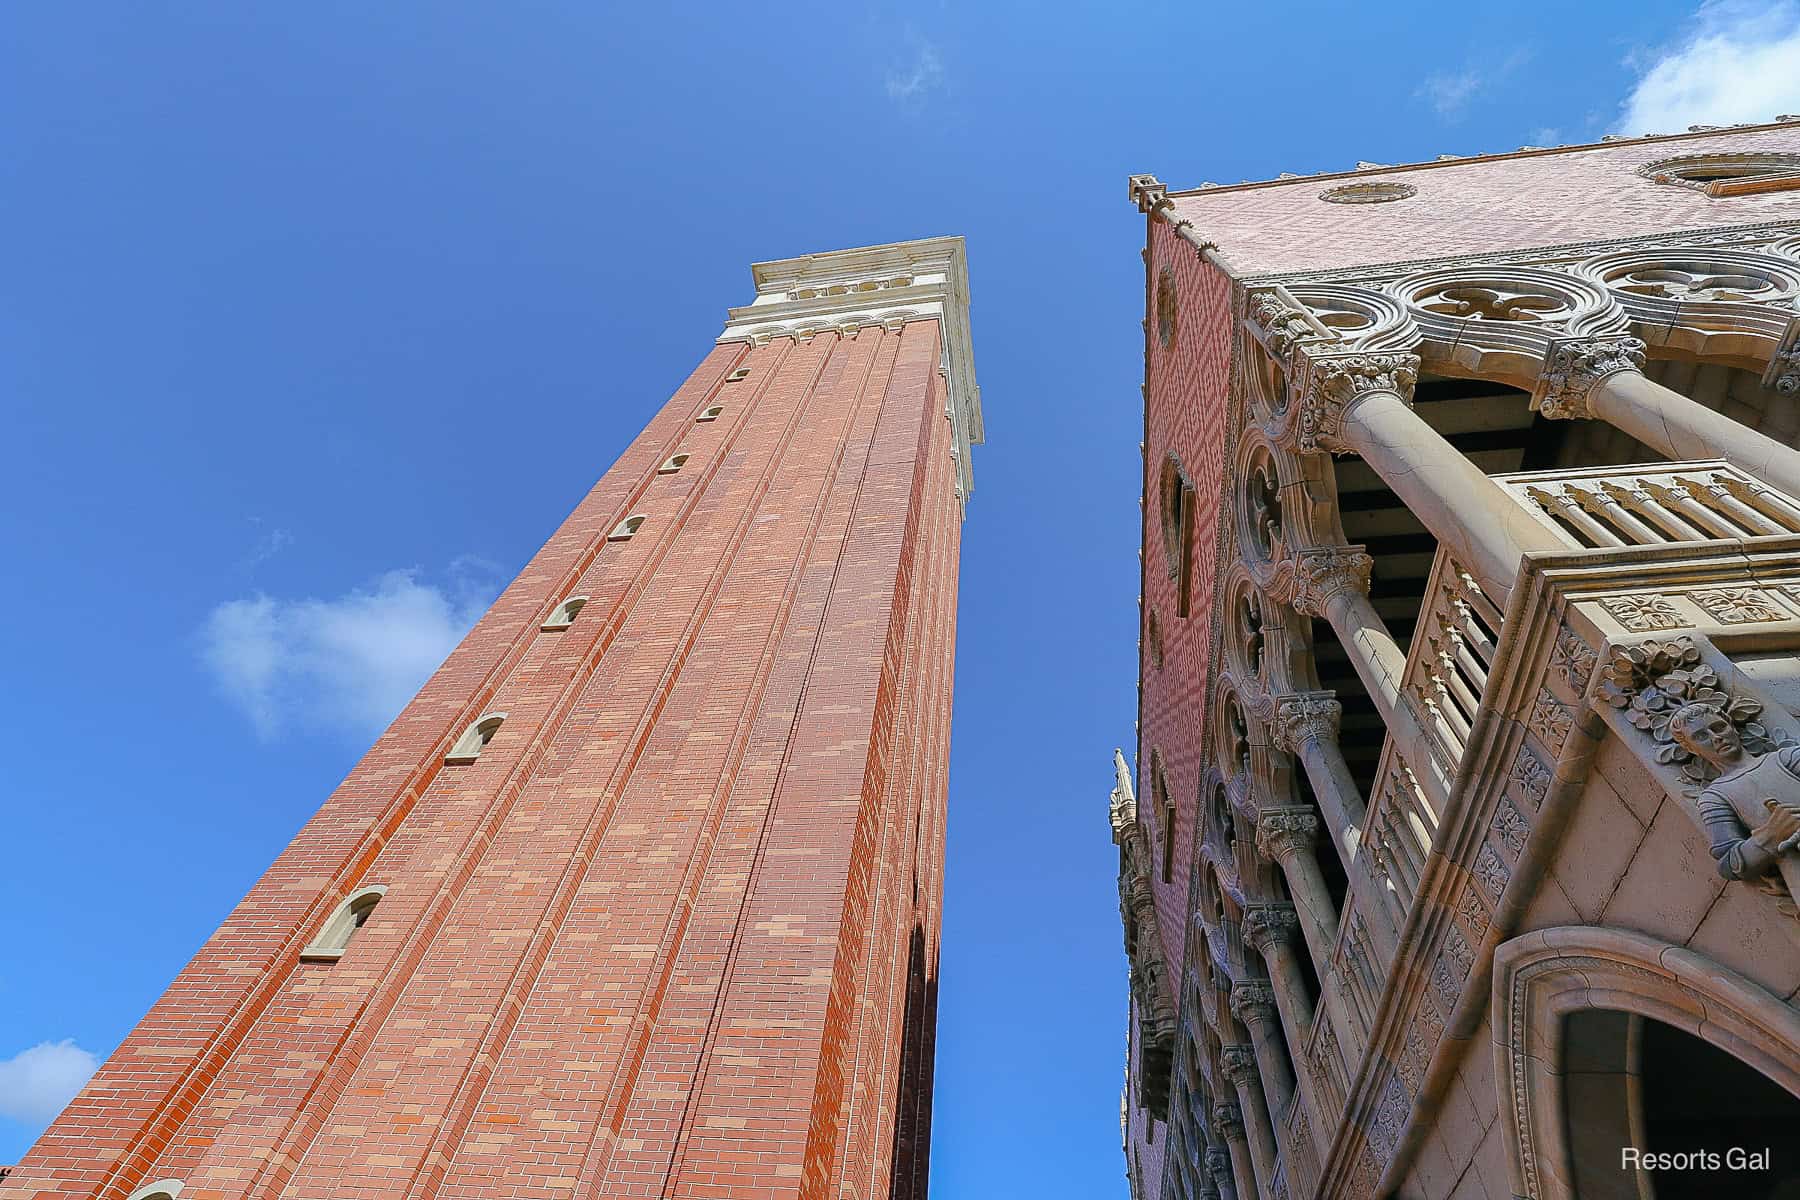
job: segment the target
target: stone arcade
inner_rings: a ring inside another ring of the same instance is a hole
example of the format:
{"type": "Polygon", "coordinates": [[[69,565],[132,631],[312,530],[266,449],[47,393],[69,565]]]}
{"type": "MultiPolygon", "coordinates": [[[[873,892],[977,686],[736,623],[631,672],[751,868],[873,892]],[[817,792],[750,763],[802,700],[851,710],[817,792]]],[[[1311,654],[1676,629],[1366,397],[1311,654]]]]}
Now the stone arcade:
{"type": "Polygon", "coordinates": [[[1139,1200],[1763,1196],[1800,1164],[1800,854],[1800,266],[1800,120],[1767,124],[1273,181],[1172,193],[1152,175],[1132,178],[1130,196],[1147,219],[1145,445],[1138,805],[1122,759],[1112,810],[1132,985],[1124,1138],[1132,1193],[1139,1200]],[[1770,1143],[1774,1158],[1731,1179],[1645,1167],[1678,1153],[1749,1164],[1770,1143]]]}

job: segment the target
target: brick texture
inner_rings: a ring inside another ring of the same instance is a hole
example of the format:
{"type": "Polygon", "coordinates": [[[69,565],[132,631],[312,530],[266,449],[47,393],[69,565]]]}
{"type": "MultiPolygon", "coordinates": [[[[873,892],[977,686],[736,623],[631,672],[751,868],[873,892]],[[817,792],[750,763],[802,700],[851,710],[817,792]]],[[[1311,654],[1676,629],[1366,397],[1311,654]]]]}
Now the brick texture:
{"type": "Polygon", "coordinates": [[[714,350],[510,586],[0,1188],[0,1199],[126,1196],[150,1180],[181,1180],[183,1200],[369,1197],[924,1197],[960,524],[936,321],[714,350]],[[297,955],[348,892],[379,882],[388,892],[338,962],[302,961],[297,955]],[[508,715],[474,764],[444,766],[448,746],[481,713],[508,715]],[[561,599],[590,597],[568,629],[539,629],[561,599]],[[605,536],[632,513],[647,519],[628,542],[605,536]],[[678,474],[655,472],[675,452],[691,455],[678,474]]]}

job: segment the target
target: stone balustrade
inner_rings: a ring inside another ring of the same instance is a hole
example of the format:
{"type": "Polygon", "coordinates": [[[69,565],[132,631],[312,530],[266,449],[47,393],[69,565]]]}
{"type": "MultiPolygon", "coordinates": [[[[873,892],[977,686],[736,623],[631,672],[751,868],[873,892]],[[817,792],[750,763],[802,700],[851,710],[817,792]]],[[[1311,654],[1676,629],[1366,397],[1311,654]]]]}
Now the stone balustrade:
{"type": "Polygon", "coordinates": [[[1608,548],[1731,539],[1800,533],[1800,502],[1723,460],[1517,473],[1496,477],[1501,486],[1572,548],[1608,548]]]}

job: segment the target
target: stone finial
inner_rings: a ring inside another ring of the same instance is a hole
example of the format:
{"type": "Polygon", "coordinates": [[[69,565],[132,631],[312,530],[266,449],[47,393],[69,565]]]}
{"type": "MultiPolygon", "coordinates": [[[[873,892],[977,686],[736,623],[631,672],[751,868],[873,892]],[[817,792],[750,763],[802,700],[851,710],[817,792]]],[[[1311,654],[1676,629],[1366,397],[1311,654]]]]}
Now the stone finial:
{"type": "Polygon", "coordinates": [[[1342,592],[1367,594],[1373,559],[1361,545],[1315,547],[1297,552],[1292,561],[1289,602],[1296,611],[1306,616],[1324,617],[1330,599],[1342,592]]]}
{"type": "Polygon", "coordinates": [[[1256,842],[1259,851],[1266,857],[1277,862],[1285,862],[1291,857],[1311,850],[1316,842],[1320,826],[1317,816],[1308,808],[1300,807],[1264,808],[1258,815],[1256,842]]]}
{"type": "Polygon", "coordinates": [[[1604,338],[1564,339],[1553,342],[1547,351],[1535,398],[1537,407],[1547,419],[1591,418],[1589,397],[1593,388],[1611,375],[1624,371],[1642,371],[1646,358],[1646,344],[1638,338],[1619,335],[1604,338]]]}
{"type": "Polygon", "coordinates": [[[1221,1067],[1223,1075],[1236,1087],[1244,1087],[1258,1076],[1258,1067],[1252,1046],[1243,1042],[1223,1046],[1221,1053],[1221,1067]]]}
{"type": "Polygon", "coordinates": [[[1345,415],[1355,404],[1371,395],[1395,395],[1410,404],[1421,360],[1410,353],[1361,353],[1306,356],[1306,367],[1291,416],[1270,435],[1284,448],[1300,452],[1323,450],[1342,453],[1350,449],[1340,438],[1345,415]]]}
{"type": "Polygon", "coordinates": [[[1166,186],[1154,174],[1133,174],[1128,181],[1128,189],[1130,198],[1140,212],[1151,216],[1168,203],[1166,186]]]}
{"type": "Polygon", "coordinates": [[[1298,920],[1292,903],[1254,903],[1246,907],[1241,924],[1243,935],[1259,952],[1267,955],[1273,945],[1291,943],[1298,935],[1298,920]]]}
{"type": "Polygon", "coordinates": [[[1214,1125],[1221,1135],[1229,1141],[1241,1141],[1245,1139],[1245,1129],[1241,1112],[1238,1104],[1234,1102],[1221,1101],[1215,1103],[1213,1111],[1214,1125]]]}
{"type": "Polygon", "coordinates": [[[1260,980],[1242,980],[1233,985],[1230,1002],[1231,1011],[1240,1021],[1254,1029],[1277,1019],[1274,991],[1270,984],[1260,980]]]}
{"type": "Polygon", "coordinates": [[[1130,770],[1121,749],[1115,749],[1114,759],[1115,775],[1115,786],[1110,795],[1109,818],[1115,844],[1121,844],[1135,824],[1137,811],[1130,770]]]}
{"type": "Polygon", "coordinates": [[[1330,691],[1307,691],[1274,697],[1275,718],[1271,723],[1273,741],[1276,747],[1290,754],[1297,754],[1309,742],[1329,743],[1336,740],[1343,707],[1330,691]]]}

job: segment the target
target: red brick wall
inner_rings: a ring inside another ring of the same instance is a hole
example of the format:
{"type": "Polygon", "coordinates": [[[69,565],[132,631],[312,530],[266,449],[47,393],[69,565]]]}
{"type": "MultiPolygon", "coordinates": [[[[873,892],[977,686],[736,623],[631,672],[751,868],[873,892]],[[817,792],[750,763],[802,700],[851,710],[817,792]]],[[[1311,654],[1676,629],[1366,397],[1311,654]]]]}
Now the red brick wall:
{"type": "MultiPolygon", "coordinates": [[[[1218,500],[1224,467],[1227,386],[1230,366],[1230,282],[1219,270],[1201,261],[1191,246],[1173,236],[1166,222],[1150,225],[1147,304],[1146,483],[1143,518],[1144,598],[1138,769],[1138,814],[1160,866],[1165,838],[1173,836],[1175,849],[1169,883],[1155,874],[1157,913],[1171,990],[1180,987],[1203,744],[1203,702],[1214,613],[1218,500]],[[1165,565],[1158,484],[1167,454],[1174,452],[1197,494],[1189,616],[1177,617],[1176,582],[1165,565]],[[1163,347],[1157,333],[1155,290],[1164,266],[1173,272],[1177,299],[1176,330],[1170,346],[1163,347]],[[1153,758],[1159,758],[1177,812],[1173,831],[1164,830],[1150,775],[1153,758]],[[1151,661],[1147,625],[1151,611],[1157,614],[1164,651],[1160,668],[1151,661]]],[[[1133,1110],[1129,1132],[1153,1195],[1167,1132],[1158,1130],[1151,1145],[1141,1112],[1133,1110]]]]}
{"type": "Polygon", "coordinates": [[[1800,220],[1800,191],[1716,198],[1685,187],[1656,183],[1635,173],[1642,164],[1689,154],[1764,151],[1800,154],[1800,122],[1769,128],[1609,144],[1594,148],[1431,164],[1400,170],[1358,172],[1353,178],[1306,178],[1254,186],[1187,193],[1175,198],[1175,213],[1193,222],[1200,235],[1215,242],[1235,270],[1244,275],[1309,271],[1694,230],[1800,220]],[[1414,197],[1390,203],[1341,205],[1319,200],[1320,192],[1341,184],[1374,180],[1402,182],[1418,189],[1414,197]]]}
{"type": "Polygon", "coordinates": [[[959,526],[935,321],[889,331],[715,349],[515,581],[0,1188],[0,1199],[127,1194],[149,1180],[183,1180],[183,1200],[257,1196],[761,1196],[886,1195],[898,1159],[901,1196],[924,1196],[959,526]],[[346,892],[376,882],[389,890],[339,962],[302,964],[295,956],[346,892]],[[477,763],[442,767],[446,747],[478,714],[509,714],[477,763]],[[538,625],[567,594],[591,597],[571,628],[543,633],[538,625]],[[631,541],[608,544],[605,535],[632,512],[648,517],[631,541]],[[654,473],[676,451],[692,455],[678,475],[654,473]],[[692,420],[714,402],[726,405],[718,422],[692,420]]]}

